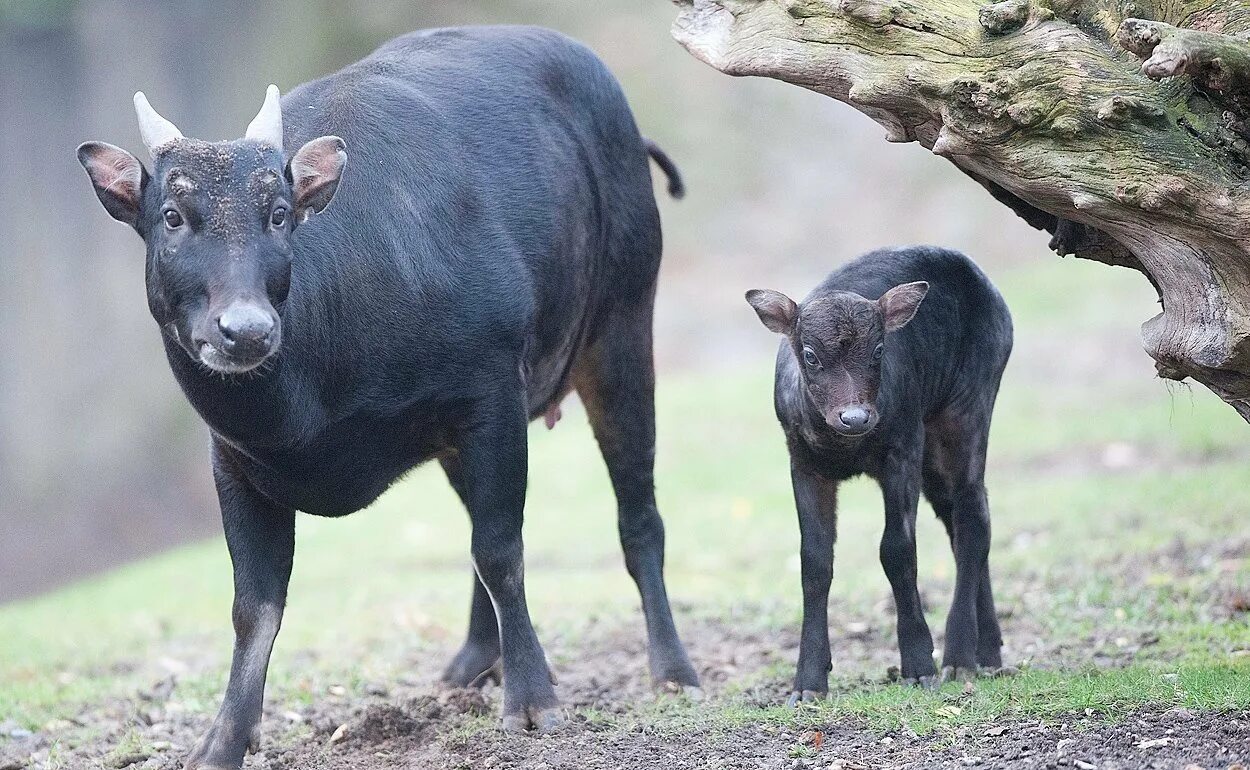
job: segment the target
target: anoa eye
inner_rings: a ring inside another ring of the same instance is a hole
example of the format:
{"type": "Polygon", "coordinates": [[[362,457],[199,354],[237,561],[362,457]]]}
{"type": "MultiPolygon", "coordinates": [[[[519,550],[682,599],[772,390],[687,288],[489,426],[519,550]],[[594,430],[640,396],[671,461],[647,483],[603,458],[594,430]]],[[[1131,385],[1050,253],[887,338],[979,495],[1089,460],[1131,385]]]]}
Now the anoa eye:
{"type": "Polygon", "coordinates": [[[184,219],[178,211],[173,209],[166,209],[163,213],[163,218],[166,226],[171,230],[181,227],[184,223],[184,219]]]}
{"type": "Polygon", "coordinates": [[[809,347],[805,347],[803,350],[803,358],[805,363],[810,367],[817,367],[820,363],[819,359],[813,350],[809,347]]]}
{"type": "Polygon", "coordinates": [[[286,208],[282,206],[275,208],[271,214],[271,225],[276,228],[281,227],[286,223],[288,216],[288,212],[286,208]]]}
{"type": "Polygon", "coordinates": [[[879,343],[875,348],[873,352],[873,359],[878,361],[882,359],[884,352],[884,343],[879,343]]]}

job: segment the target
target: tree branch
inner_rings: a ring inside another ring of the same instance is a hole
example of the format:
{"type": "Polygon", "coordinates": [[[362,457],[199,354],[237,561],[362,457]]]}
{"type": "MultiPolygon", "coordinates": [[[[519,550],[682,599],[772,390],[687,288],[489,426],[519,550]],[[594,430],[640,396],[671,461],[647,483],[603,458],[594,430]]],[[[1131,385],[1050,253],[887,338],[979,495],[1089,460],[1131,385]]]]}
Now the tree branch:
{"type": "Polygon", "coordinates": [[[1143,325],[1142,338],[1162,377],[1199,379],[1250,419],[1250,201],[1245,138],[1239,132],[1248,98],[1246,44],[1232,37],[1250,30],[1250,10],[1234,0],[1141,0],[1126,5],[1116,0],[1010,0],[984,5],[976,0],[677,0],[681,9],[673,34],[693,55],[728,74],[768,76],[809,88],[852,105],[884,126],[889,141],[916,141],[957,165],[1030,223],[1053,234],[1052,247],[1098,261],[1131,267],[1146,274],[1159,291],[1164,311],[1143,325]],[[1159,83],[1142,76],[1138,63],[1117,42],[1128,38],[1134,51],[1157,61],[1149,71],[1185,74],[1159,83]],[[1122,18],[1121,6],[1132,6],[1136,19],[1122,18]]]}

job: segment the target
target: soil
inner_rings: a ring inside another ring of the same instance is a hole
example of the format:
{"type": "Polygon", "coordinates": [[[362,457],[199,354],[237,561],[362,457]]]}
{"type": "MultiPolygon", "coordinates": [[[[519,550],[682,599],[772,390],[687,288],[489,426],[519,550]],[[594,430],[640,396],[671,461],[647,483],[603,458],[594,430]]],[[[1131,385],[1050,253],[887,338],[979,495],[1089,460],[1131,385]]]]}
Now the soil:
{"type": "MultiPolygon", "coordinates": [[[[1046,722],[1012,720],[920,737],[906,728],[881,734],[850,718],[797,730],[763,721],[748,722],[644,718],[676,696],[653,693],[646,680],[646,656],[638,622],[592,622],[575,638],[552,638],[547,644],[560,676],[559,693],[570,712],[570,721],[551,735],[511,736],[484,727],[497,719],[500,693],[492,684],[484,690],[445,689],[428,680],[398,686],[368,685],[347,697],[326,696],[298,713],[274,697],[266,710],[262,750],[244,765],[259,770],[435,770],[465,768],[488,770],[785,770],[807,768],[1059,768],[1225,770],[1250,763],[1250,712],[1194,713],[1181,709],[1140,711],[1112,723],[1082,712],[1046,722]]],[[[174,770],[208,725],[209,716],[178,709],[178,686],[167,679],[133,699],[108,704],[52,731],[0,742],[0,770],[52,767],[174,770]],[[137,734],[145,748],[121,749],[127,733],[137,734]]],[[[745,631],[731,619],[702,619],[686,624],[693,658],[702,664],[706,709],[732,699],[747,706],[780,704],[789,688],[784,675],[798,652],[795,634],[745,631]],[[742,681],[759,683],[743,691],[742,681]]],[[[886,630],[856,627],[843,635],[839,653],[847,666],[889,661],[895,653],[886,630]]],[[[1007,619],[1008,634],[1030,634],[1023,621],[1007,619]]]]}

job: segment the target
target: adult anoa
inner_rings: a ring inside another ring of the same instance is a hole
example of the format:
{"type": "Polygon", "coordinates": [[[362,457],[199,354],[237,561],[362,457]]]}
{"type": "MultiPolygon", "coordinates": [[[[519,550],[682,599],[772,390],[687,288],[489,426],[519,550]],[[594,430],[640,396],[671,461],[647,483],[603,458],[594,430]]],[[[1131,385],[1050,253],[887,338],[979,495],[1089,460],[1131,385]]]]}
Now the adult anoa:
{"type": "Polygon", "coordinates": [[[407,470],[437,458],[470,514],[475,578],[468,638],[443,676],[457,686],[480,682],[502,662],[504,728],[548,730],[563,719],[542,648],[531,625],[523,584],[522,523],[527,477],[527,422],[540,415],[556,416],[560,400],[574,387],[584,401],[615,489],[626,565],[641,593],[648,634],[651,673],[657,684],[695,687],[698,680],[675,630],[663,579],[664,535],[653,492],[654,445],[652,311],[662,239],[647,155],[665,168],[673,194],[682,191],[676,170],[659,149],[642,139],[617,81],[590,51],[556,32],[522,26],[419,31],[387,43],[366,59],[281,97],[273,86],[243,139],[214,143],[190,139],[153,110],[141,92],[135,99],[141,133],[153,159],[150,169],[118,147],[90,141],[78,155],[109,215],[133,227],[146,243],[148,299],[177,382],[212,431],[212,465],[235,576],[235,653],[222,709],[186,767],[238,768],[257,741],[267,663],[282,617],[294,550],[295,512],[341,517],[365,507],[407,470]]]}
{"type": "Polygon", "coordinates": [[[937,682],[933,643],[918,594],[915,527],[919,497],[922,491],[947,529],[956,561],[955,591],[946,625],[943,677],[969,678],[981,667],[1001,668],[1001,634],[995,613],[988,567],[990,519],[984,479],[988,434],[998,387],[1012,347],[1012,323],[1006,304],[989,280],[964,254],[925,246],[871,252],[834,271],[800,305],[778,291],[752,290],[745,295],[767,328],[784,336],[775,365],[775,409],[786,437],[801,534],[801,569],[804,607],[799,660],[791,703],[816,699],[826,693],[831,662],[827,604],[832,575],[838,483],[863,473],[879,482],[886,507],[879,557],[894,592],[902,678],[928,686],[937,682]]]}

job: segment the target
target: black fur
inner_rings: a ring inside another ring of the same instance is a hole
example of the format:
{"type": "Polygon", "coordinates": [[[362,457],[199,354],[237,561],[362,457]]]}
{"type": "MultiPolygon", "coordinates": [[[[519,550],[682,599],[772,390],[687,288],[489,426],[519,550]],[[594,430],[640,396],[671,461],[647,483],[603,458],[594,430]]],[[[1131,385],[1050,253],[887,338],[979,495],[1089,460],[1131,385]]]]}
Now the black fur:
{"type": "Polygon", "coordinates": [[[997,389],[1012,346],[1012,324],[1005,302],[983,273],[963,254],[924,246],[871,252],[835,271],[798,306],[798,331],[782,343],[777,356],[775,406],[788,443],[800,526],[804,620],[794,698],[826,692],[830,660],[827,613],[836,525],[836,493],[838,482],[863,473],[875,478],[883,490],[886,521],[879,554],[895,595],[903,678],[929,683],[936,673],[932,639],[923,614],[916,582],[915,521],[919,496],[923,491],[948,531],[957,562],[956,590],[948,621],[943,665],[952,675],[1000,665],[1000,637],[988,571],[990,527],[984,477],[988,433],[997,389]],[[825,370],[836,370],[837,379],[852,383],[853,401],[880,415],[875,429],[855,437],[833,430],[842,403],[825,405],[807,384],[825,370]],[[893,287],[925,281],[929,288],[910,323],[886,335],[873,319],[882,296],[893,287]],[[849,326],[844,319],[856,313],[829,310],[847,303],[865,313],[849,326]],[[818,367],[803,363],[803,347],[817,346],[818,367]],[[870,350],[884,342],[880,363],[873,365],[870,350]],[[820,336],[842,335],[840,346],[820,336]]]}
{"type": "MultiPolygon", "coordinates": [[[[290,285],[267,293],[281,321],[281,348],[254,371],[226,377],[206,369],[178,330],[226,277],[214,274],[174,287],[162,279],[173,256],[162,245],[161,184],[170,164],[191,162],[174,147],[160,157],[136,227],[149,243],[149,291],[176,379],[212,431],[216,475],[236,580],[236,658],[222,711],[189,765],[238,767],[258,725],[267,657],[281,616],[293,550],[293,510],[336,517],[364,508],[413,466],[438,457],[472,517],[475,584],[469,638],[444,676],[455,685],[478,683],[502,664],[505,727],[546,729],[561,719],[550,673],[528,615],[524,596],[521,529],[527,474],[527,422],[554,407],[575,386],[585,401],[615,487],[626,564],[639,586],[648,628],[652,674],[658,683],[698,684],[675,630],[663,584],[663,526],[655,506],[652,477],[654,434],[651,322],[662,239],[647,157],[655,154],[680,190],[675,167],[641,139],[620,87],[588,49],[552,31],[518,26],[427,30],[398,38],[341,72],[296,88],[282,100],[287,156],[317,136],[342,137],[348,159],[332,204],[291,229],[286,253],[279,237],[233,233],[243,253],[272,256],[240,291],[263,292],[287,259],[290,285]]],[[[243,140],[214,146],[231,154],[234,173],[220,194],[228,200],[256,168],[283,168],[277,154],[243,140]]],[[[241,213],[229,223],[246,231],[252,214],[241,213]]]]}

